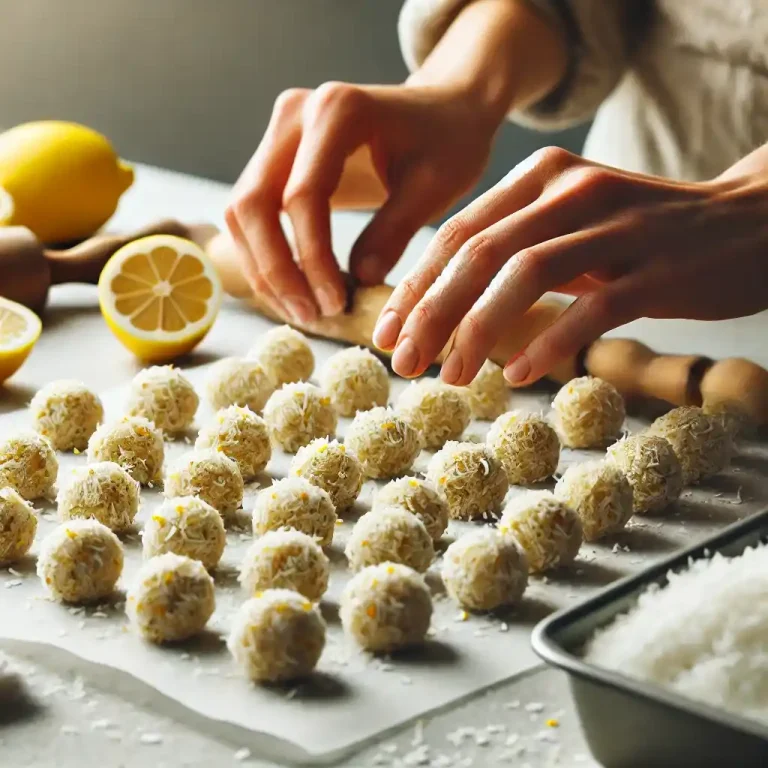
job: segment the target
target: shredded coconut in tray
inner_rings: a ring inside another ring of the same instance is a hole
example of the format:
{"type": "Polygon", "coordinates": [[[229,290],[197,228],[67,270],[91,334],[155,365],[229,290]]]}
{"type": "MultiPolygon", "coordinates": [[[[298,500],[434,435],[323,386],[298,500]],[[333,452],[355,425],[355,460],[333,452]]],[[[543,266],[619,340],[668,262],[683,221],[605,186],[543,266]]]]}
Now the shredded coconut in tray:
{"type": "Polygon", "coordinates": [[[586,659],[591,663],[670,688],[681,694],[768,724],[768,545],[759,545],[732,559],[716,553],[712,558],[695,561],[683,572],[669,574],[667,586],[653,586],[641,595],[635,607],[595,634],[587,646],[586,659]]]}

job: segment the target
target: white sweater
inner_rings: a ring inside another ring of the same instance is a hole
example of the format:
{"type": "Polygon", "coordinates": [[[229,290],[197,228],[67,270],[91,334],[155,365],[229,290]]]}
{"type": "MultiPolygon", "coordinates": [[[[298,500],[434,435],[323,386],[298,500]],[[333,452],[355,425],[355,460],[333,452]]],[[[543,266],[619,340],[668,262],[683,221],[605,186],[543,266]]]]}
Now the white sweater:
{"type": "MultiPolygon", "coordinates": [[[[583,154],[592,159],[629,170],[691,180],[710,179],[768,140],[768,0],[527,0],[559,26],[570,43],[571,65],[563,82],[543,101],[529,109],[510,114],[511,121],[542,130],[559,129],[595,118],[583,154]]],[[[469,0],[407,0],[400,15],[399,34],[405,61],[411,70],[419,66],[469,0]]]]}

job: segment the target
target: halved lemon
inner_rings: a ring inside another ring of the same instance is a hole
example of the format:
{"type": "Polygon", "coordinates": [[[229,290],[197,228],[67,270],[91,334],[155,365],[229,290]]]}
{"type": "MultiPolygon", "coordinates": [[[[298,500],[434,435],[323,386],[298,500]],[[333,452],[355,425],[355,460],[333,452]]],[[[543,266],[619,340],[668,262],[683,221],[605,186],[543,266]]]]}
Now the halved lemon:
{"type": "Polygon", "coordinates": [[[222,295],[221,283],[211,260],[196,244],[183,238],[167,235],[154,235],[133,241],[117,251],[106,264],[101,274],[98,289],[101,311],[109,327],[120,341],[139,358],[148,362],[166,362],[191,351],[208,333],[219,311],[222,295]]]}
{"type": "Polygon", "coordinates": [[[2,187],[0,187],[0,226],[7,224],[9,224],[13,216],[15,208],[13,200],[10,194],[2,187]]]}
{"type": "Polygon", "coordinates": [[[39,337],[42,329],[42,324],[37,315],[26,307],[10,300],[0,297],[0,384],[16,372],[26,360],[39,337]]]}

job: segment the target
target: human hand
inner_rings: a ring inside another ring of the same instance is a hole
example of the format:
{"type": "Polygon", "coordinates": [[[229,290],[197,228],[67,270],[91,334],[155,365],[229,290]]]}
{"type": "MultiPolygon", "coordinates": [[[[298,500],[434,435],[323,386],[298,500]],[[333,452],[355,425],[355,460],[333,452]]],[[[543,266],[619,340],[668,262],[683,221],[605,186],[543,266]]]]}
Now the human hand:
{"type": "Polygon", "coordinates": [[[464,386],[472,380],[497,340],[548,290],[575,294],[575,302],[551,325],[507,363],[504,373],[509,384],[523,386],[545,375],[558,361],[573,355],[603,333],[639,317],[704,319],[711,320],[748,315],[768,307],[768,186],[765,161],[757,174],[753,163],[732,168],[737,171],[705,183],[682,183],[621,171],[592,163],[556,147],[539,151],[515,168],[502,181],[440,227],[420,262],[396,288],[380,316],[373,339],[380,348],[394,351],[392,367],[400,376],[420,376],[454,334],[441,373],[443,381],[464,386]]]}
{"type": "Polygon", "coordinates": [[[331,198],[344,181],[345,163],[359,148],[369,146],[376,170],[389,196],[358,239],[349,258],[352,275],[365,284],[381,283],[418,229],[448,208],[476,182],[487,161],[492,139],[504,112],[488,114],[466,93],[458,88],[431,86],[362,86],[329,82],[315,90],[291,89],[278,98],[265,136],[235,187],[225,219],[241,254],[244,272],[253,290],[262,295],[277,313],[300,323],[343,311],[346,301],[345,285],[332,250],[330,220],[331,198]],[[282,209],[288,213],[294,231],[298,262],[294,258],[278,219],[282,209]]]}

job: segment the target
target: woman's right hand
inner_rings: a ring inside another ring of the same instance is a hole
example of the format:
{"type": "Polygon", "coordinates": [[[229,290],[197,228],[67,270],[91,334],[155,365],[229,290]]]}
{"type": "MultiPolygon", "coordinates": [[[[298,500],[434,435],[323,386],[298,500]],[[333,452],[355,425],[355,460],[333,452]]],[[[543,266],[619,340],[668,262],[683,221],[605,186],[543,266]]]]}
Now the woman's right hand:
{"type": "Polygon", "coordinates": [[[503,116],[484,108],[465,90],[440,86],[364,86],[328,82],[315,90],[293,89],[279,95],[262,141],[235,186],[225,219],[241,254],[244,272],[253,290],[263,296],[279,314],[299,323],[309,323],[321,315],[335,315],[346,307],[346,288],[332,248],[330,218],[332,196],[344,187],[346,160],[368,146],[376,172],[386,191],[386,200],[355,243],[350,258],[350,272],[363,284],[381,283],[418,229],[445,211],[475,184],[487,162],[493,137],[503,116]],[[281,210],[288,214],[295,234],[296,261],[279,222],[281,210]]]}

